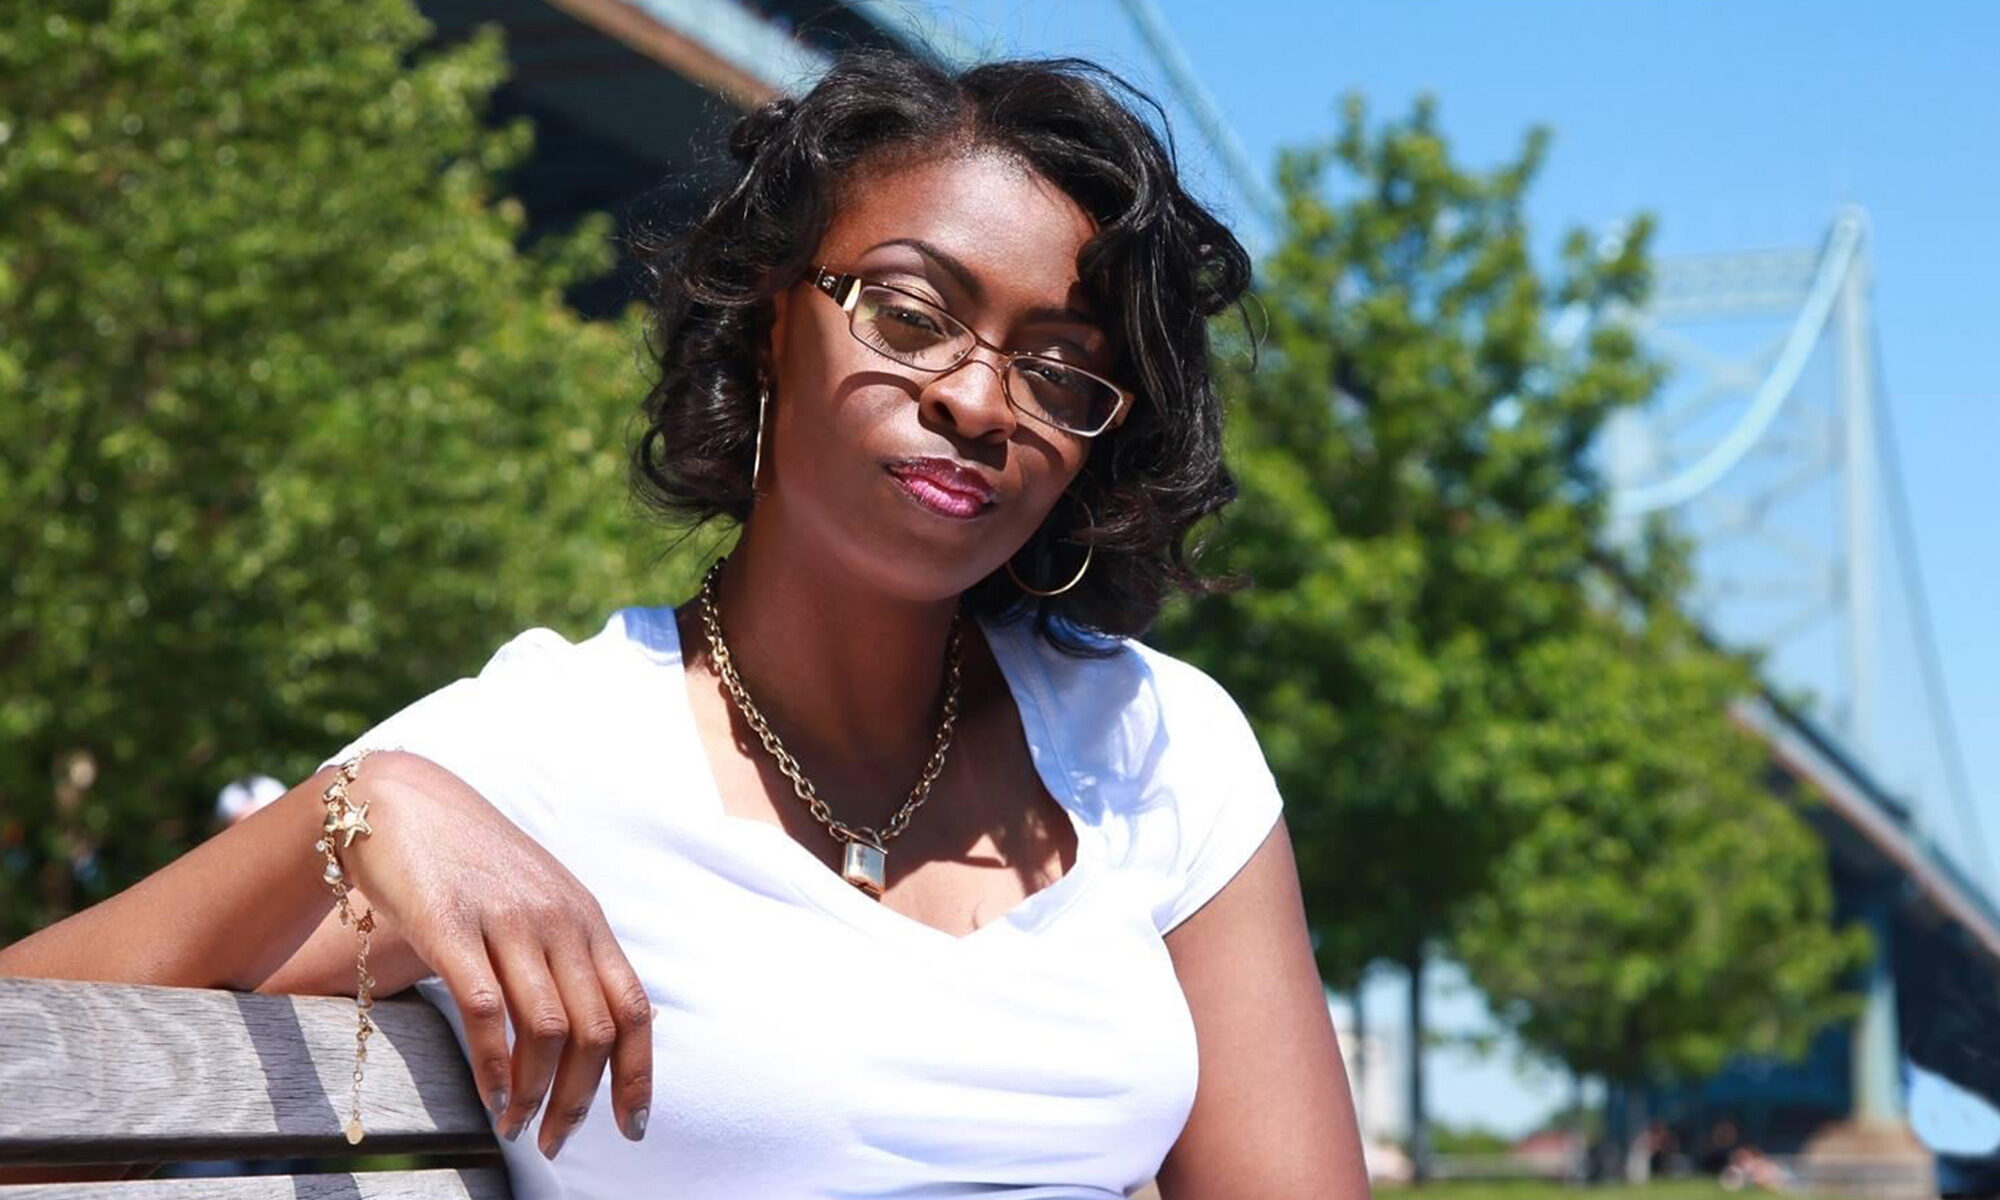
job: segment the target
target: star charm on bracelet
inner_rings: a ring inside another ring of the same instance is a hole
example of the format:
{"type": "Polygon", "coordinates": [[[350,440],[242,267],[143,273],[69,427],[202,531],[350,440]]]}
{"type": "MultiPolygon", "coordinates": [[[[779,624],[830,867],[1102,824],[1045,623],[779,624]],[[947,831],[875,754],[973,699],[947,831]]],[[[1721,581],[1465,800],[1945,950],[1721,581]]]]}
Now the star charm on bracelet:
{"type": "Polygon", "coordinates": [[[355,806],[344,807],[336,811],[329,811],[326,818],[324,828],[328,835],[340,835],[342,848],[349,847],[356,836],[364,836],[373,832],[366,819],[367,801],[355,806]]]}

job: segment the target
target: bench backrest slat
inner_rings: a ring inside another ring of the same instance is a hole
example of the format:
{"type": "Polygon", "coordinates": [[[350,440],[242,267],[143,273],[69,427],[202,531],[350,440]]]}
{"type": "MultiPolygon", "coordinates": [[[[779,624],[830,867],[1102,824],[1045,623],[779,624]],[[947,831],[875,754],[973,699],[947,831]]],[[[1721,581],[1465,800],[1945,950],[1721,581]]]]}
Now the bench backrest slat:
{"type": "Polygon", "coordinates": [[[360,1147],[350,1147],[343,1136],[352,1078],[357,1020],[351,998],[272,996],[214,990],[0,978],[0,1164],[66,1164],[406,1152],[495,1153],[497,1148],[454,1035],[438,1011],[415,996],[378,1003],[372,1011],[379,1029],[370,1039],[361,1102],[367,1136],[360,1147]]]}
{"type": "Polygon", "coordinates": [[[222,1178],[149,1180],[115,1183],[21,1185],[16,1187],[0,1186],[0,1200],[378,1200],[510,1200],[505,1171],[499,1168],[473,1168],[469,1169],[288,1176],[275,1175],[222,1178]]]}

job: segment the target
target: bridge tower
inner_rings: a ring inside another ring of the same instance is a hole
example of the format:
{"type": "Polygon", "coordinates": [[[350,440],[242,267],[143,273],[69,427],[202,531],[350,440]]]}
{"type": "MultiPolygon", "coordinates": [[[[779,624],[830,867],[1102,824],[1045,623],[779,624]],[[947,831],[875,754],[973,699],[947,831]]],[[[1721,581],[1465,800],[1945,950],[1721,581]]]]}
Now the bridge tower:
{"type": "MultiPolygon", "coordinates": [[[[1657,266],[1655,293],[1645,311],[1622,314],[1676,370],[1658,403],[1613,420],[1603,446],[1617,537],[1631,538],[1645,519],[1664,514],[1695,545],[1696,607],[1703,621],[1729,646],[1763,651],[1766,679],[1801,705],[1851,759],[1904,794],[1918,839],[1932,840],[1950,812],[1958,870],[1983,884],[1991,866],[1971,802],[1943,688],[1902,487],[1870,307],[1871,268],[1866,213],[1850,207],[1839,214],[1819,247],[1666,259],[1657,266]],[[1893,703],[1914,689],[1916,704],[1893,703]]],[[[1861,897],[1856,908],[1876,936],[1877,953],[1867,976],[1865,1009],[1851,1031],[1851,1120],[1815,1143],[1820,1161],[1845,1153],[1908,1163],[1902,1182],[1876,1195],[1928,1188],[1928,1159],[1905,1125],[1891,917],[1895,894],[1861,897]]]]}

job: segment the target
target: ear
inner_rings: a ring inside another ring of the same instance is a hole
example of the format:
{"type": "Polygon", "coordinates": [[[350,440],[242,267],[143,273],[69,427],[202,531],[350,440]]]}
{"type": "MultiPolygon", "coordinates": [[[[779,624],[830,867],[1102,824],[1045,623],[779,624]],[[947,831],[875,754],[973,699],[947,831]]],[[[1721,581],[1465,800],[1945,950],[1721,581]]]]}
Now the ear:
{"type": "Polygon", "coordinates": [[[790,325],[788,318],[792,297],[790,288],[776,292],[769,297],[772,321],[756,349],[757,370],[766,378],[776,378],[776,364],[783,361],[785,348],[789,339],[790,325]]]}

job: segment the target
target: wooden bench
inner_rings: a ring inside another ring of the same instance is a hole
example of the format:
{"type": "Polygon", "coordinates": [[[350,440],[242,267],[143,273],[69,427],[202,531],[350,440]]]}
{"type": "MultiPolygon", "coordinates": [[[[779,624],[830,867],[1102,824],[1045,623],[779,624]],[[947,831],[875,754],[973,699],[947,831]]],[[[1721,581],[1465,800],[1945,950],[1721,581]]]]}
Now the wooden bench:
{"type": "MultiPolygon", "coordinates": [[[[348,1111],[356,1024],[351,998],[272,996],[214,990],[0,978],[0,1200],[387,1200],[512,1200],[499,1149],[454,1035],[438,1011],[414,995],[377,1003],[363,1089],[364,1143],[351,1147],[342,1133],[348,1111]],[[147,1178],[161,1163],[318,1159],[337,1169],[305,1174],[243,1174],[194,1178],[147,1178]],[[422,1154],[439,1164],[418,1170],[382,1157],[422,1154]]],[[[1151,1182],[1132,1194],[1134,1200],[1160,1200],[1151,1182]]]]}
{"type": "Polygon", "coordinates": [[[353,1000],[0,977],[0,1200],[227,1198],[377,1198],[511,1200],[499,1150],[454,1035],[438,1011],[414,995],[376,1004],[377,1033],[370,1038],[361,1107],[369,1131],[360,1146],[350,1146],[343,1133],[351,1089],[356,1023],[353,1000]],[[324,1173],[145,1179],[165,1162],[306,1159],[326,1161],[324,1173]],[[381,1156],[423,1154],[439,1165],[412,1169],[409,1160],[383,1162],[381,1156]]]}

